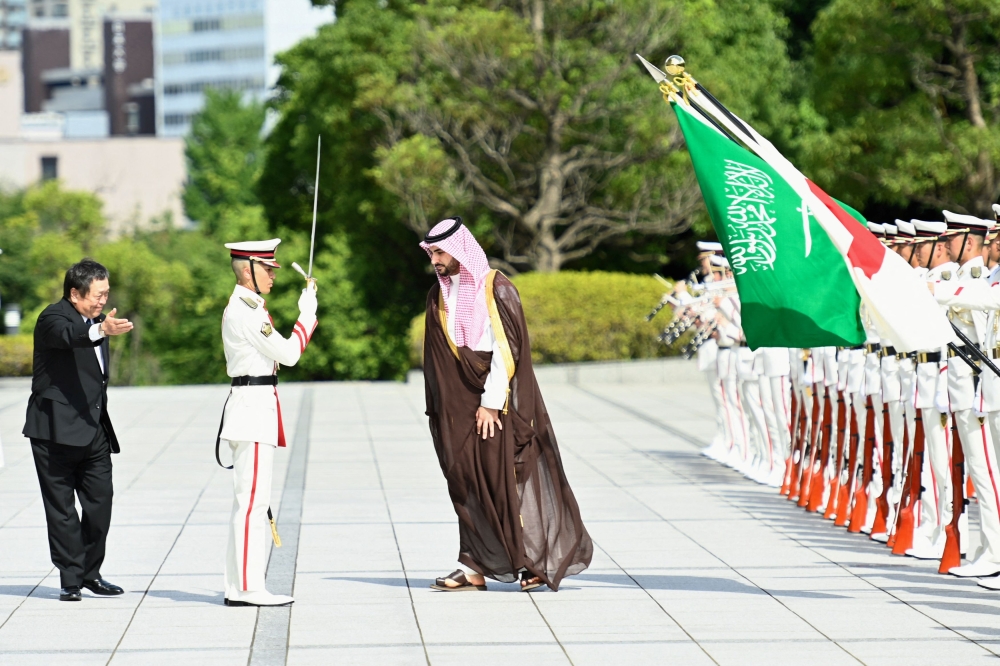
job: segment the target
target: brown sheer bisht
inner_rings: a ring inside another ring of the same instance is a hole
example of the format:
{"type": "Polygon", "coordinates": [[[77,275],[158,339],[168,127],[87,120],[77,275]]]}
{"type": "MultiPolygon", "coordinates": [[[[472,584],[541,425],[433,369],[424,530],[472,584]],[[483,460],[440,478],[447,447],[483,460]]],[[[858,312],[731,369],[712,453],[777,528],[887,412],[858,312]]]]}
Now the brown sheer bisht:
{"type": "Polygon", "coordinates": [[[475,417],[493,354],[455,346],[447,334],[447,321],[439,283],[432,286],[427,299],[424,362],[427,410],[432,438],[459,522],[461,564],[501,582],[515,582],[522,567],[556,591],[564,576],[576,574],[589,567],[594,547],[581,519],[579,509],[565,474],[554,432],[533,371],[527,329],[517,290],[506,277],[492,270],[485,285],[492,326],[503,351],[510,381],[508,401],[500,416],[504,428],[485,440],[476,433],[475,417]]]}

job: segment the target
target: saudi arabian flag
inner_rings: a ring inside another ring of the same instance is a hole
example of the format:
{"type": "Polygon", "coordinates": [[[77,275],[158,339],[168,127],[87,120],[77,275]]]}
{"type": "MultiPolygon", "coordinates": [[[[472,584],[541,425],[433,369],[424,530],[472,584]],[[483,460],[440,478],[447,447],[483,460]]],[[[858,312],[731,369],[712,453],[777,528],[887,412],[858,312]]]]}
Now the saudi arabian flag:
{"type": "MultiPolygon", "coordinates": [[[[857,346],[867,338],[860,319],[861,298],[843,255],[803,203],[803,199],[771,165],[710,126],[679,104],[672,103],[685,138],[712,223],[732,268],[741,302],[742,325],[749,348],[786,347],[857,346]]],[[[864,224],[863,218],[851,209],[851,213],[864,224]]]]}

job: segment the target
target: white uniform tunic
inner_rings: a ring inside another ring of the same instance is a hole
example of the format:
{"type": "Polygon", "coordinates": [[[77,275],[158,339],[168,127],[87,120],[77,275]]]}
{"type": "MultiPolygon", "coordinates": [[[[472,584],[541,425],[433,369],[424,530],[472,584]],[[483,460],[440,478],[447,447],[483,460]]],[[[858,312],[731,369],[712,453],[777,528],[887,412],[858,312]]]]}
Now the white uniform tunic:
{"type": "MultiPolygon", "coordinates": [[[[225,597],[231,600],[239,600],[241,594],[265,591],[265,569],[270,532],[267,520],[271,491],[272,468],[275,446],[285,446],[277,389],[273,385],[233,387],[225,409],[221,439],[228,440],[234,468],[234,500],[230,521],[225,576],[225,597]]],[[[305,349],[316,327],[315,296],[306,312],[301,313],[289,338],[285,338],[275,329],[262,297],[237,284],[223,317],[222,335],[229,377],[276,375],[279,365],[294,365],[305,349]]]]}
{"type": "MultiPolygon", "coordinates": [[[[316,326],[316,315],[300,315],[290,338],[285,338],[275,329],[262,297],[237,284],[231,297],[223,318],[222,335],[227,365],[227,373],[230,377],[251,376],[264,376],[276,374],[279,365],[291,366],[297,362],[309,341],[316,326]]],[[[279,406],[275,386],[234,386],[225,410],[225,419],[221,438],[232,441],[254,441],[274,446],[283,445],[279,440],[280,427],[279,406]]]]}

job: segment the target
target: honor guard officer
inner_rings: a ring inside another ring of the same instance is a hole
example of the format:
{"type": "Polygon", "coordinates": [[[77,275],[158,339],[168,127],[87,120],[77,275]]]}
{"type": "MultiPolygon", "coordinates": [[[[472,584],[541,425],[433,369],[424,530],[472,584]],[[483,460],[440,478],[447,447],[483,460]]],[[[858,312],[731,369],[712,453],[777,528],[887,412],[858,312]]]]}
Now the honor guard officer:
{"type": "Polygon", "coordinates": [[[275,448],[286,446],[277,391],[277,373],[279,365],[294,366],[306,348],[316,327],[317,298],[315,281],[310,278],[298,301],[300,314],[290,337],[285,339],[275,328],[261,296],[270,293],[278,264],[275,259],[275,249],[281,240],[273,240],[225,244],[231,253],[231,265],[238,282],[223,316],[222,336],[232,388],[225,407],[216,447],[216,456],[220,466],[219,439],[228,441],[234,468],[234,500],[230,523],[225,574],[225,604],[231,606],[278,606],[293,603],[293,597],[271,594],[265,588],[265,574],[272,467],[275,448]]]}

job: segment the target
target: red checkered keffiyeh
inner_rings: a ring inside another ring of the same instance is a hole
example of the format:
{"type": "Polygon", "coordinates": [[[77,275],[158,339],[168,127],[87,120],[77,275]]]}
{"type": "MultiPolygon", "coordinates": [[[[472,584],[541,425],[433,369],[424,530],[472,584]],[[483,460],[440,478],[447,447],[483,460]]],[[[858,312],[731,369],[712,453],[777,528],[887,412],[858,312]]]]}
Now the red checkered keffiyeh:
{"type": "MultiPolygon", "coordinates": [[[[465,226],[461,225],[457,231],[448,237],[438,242],[432,243],[421,242],[420,245],[430,256],[432,247],[437,247],[454,257],[460,265],[459,291],[456,304],[456,313],[448,312],[449,318],[455,322],[455,345],[471,347],[478,343],[482,336],[489,317],[485,296],[484,283],[490,268],[485,253],[472,234],[465,226]]],[[[455,222],[453,218],[438,223],[428,234],[432,236],[437,235],[451,228],[455,222]]],[[[452,287],[451,277],[437,275],[446,303],[452,287]]]]}

